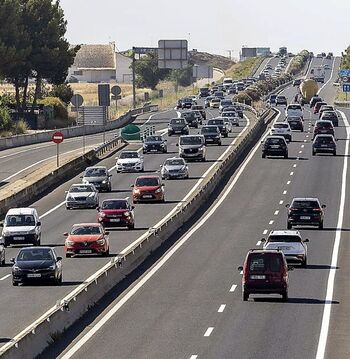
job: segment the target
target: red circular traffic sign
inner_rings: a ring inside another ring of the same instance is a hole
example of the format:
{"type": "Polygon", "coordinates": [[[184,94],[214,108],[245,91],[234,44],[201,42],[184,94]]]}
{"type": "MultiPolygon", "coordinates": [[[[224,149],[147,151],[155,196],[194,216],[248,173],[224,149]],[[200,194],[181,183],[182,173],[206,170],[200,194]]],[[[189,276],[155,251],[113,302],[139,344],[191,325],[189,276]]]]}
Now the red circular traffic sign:
{"type": "Polygon", "coordinates": [[[63,134],[60,132],[55,132],[52,136],[52,141],[57,144],[61,143],[62,141],[63,143],[64,138],[63,134]]]}

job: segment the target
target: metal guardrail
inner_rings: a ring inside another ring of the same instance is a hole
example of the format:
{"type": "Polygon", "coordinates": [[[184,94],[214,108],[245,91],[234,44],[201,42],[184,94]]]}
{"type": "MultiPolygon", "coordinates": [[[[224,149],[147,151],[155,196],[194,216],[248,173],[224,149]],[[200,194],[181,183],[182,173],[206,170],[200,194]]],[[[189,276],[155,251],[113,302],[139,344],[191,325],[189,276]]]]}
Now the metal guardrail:
{"type": "Polygon", "coordinates": [[[95,154],[98,158],[109,152],[120,145],[122,143],[126,143],[126,141],[120,136],[116,136],[116,137],[109,141],[101,145],[94,149],[95,154]]]}

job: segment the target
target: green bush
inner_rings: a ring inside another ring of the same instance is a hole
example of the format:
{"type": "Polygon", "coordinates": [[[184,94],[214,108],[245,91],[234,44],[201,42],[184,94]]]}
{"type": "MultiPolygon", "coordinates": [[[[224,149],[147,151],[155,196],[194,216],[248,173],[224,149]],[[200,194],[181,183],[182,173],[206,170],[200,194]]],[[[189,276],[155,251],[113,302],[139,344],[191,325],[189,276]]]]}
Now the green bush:
{"type": "Polygon", "coordinates": [[[9,110],[7,107],[3,106],[1,106],[0,109],[0,131],[8,131],[11,129],[12,123],[9,110]]]}
{"type": "Polygon", "coordinates": [[[14,133],[18,135],[19,134],[23,134],[27,132],[29,128],[27,123],[23,120],[19,120],[19,121],[14,123],[13,130],[14,133]]]}
{"type": "Polygon", "coordinates": [[[68,118],[68,114],[67,107],[63,101],[60,98],[56,97],[47,97],[43,99],[38,102],[46,106],[53,106],[55,115],[55,117],[63,119],[67,119],[68,118]]]}
{"type": "Polygon", "coordinates": [[[53,86],[51,91],[50,94],[51,97],[56,97],[60,99],[67,105],[70,103],[72,96],[73,98],[74,93],[70,85],[66,83],[59,85],[55,85],[53,86]]]}
{"type": "Polygon", "coordinates": [[[235,102],[244,103],[248,105],[251,105],[252,103],[252,98],[244,91],[241,92],[233,96],[233,101],[235,102]]]}
{"type": "MultiPolygon", "coordinates": [[[[246,89],[245,92],[248,97],[250,97],[250,99],[254,101],[254,102],[260,100],[261,94],[260,96],[259,92],[254,90],[255,89],[246,89]]],[[[241,101],[236,101],[239,102],[243,102],[241,101]]]]}

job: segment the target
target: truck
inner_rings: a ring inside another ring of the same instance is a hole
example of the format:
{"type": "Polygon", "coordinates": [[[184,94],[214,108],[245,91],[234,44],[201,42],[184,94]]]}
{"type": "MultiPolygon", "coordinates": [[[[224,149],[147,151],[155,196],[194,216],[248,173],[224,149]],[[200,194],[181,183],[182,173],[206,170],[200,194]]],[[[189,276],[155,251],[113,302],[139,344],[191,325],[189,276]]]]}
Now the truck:
{"type": "Polygon", "coordinates": [[[302,105],[307,104],[310,102],[311,98],[317,95],[319,89],[316,81],[312,79],[305,79],[307,80],[303,80],[299,87],[300,93],[299,99],[299,103],[302,105]]]}
{"type": "Polygon", "coordinates": [[[311,70],[311,77],[309,77],[317,82],[319,82],[324,83],[325,73],[325,72],[324,68],[320,67],[317,67],[311,70]]]}

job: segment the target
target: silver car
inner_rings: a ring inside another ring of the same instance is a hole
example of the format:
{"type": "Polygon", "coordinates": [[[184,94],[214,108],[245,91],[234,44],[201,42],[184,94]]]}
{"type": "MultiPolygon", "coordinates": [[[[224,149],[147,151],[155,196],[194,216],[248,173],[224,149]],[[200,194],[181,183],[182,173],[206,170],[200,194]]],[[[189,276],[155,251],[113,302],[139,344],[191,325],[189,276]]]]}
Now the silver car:
{"type": "Polygon", "coordinates": [[[170,158],[165,161],[161,167],[161,175],[162,179],[186,178],[189,178],[189,173],[188,166],[183,158],[173,157],[175,158],[170,158]]]}
{"type": "Polygon", "coordinates": [[[88,184],[73,184],[68,191],[66,191],[66,209],[83,208],[94,208],[98,207],[99,203],[99,196],[97,191],[94,185],[88,184]]]}

